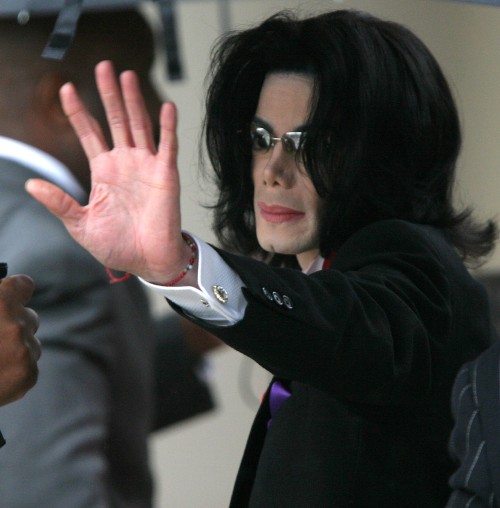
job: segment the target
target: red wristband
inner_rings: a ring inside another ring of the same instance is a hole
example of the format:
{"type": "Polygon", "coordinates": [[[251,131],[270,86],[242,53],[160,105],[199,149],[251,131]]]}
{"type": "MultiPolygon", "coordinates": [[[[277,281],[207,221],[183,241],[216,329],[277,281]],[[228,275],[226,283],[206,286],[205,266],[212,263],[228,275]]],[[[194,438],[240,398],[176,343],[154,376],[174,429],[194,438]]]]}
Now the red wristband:
{"type": "MultiPolygon", "coordinates": [[[[197,253],[197,248],[196,244],[191,237],[184,233],[182,233],[182,236],[187,245],[191,248],[192,255],[187,266],[183,270],[180,275],[173,280],[168,283],[162,285],[164,286],[172,286],[184,278],[188,272],[192,269],[196,259],[197,253]]],[[[124,281],[131,277],[131,273],[125,272],[123,276],[117,277],[115,276],[110,268],[106,267],[106,271],[110,279],[110,283],[112,284],[124,281]]]]}
{"type": "Polygon", "coordinates": [[[171,281],[167,283],[161,285],[168,287],[173,286],[183,279],[189,271],[193,269],[197,254],[197,248],[196,244],[192,238],[186,234],[182,232],[182,237],[186,243],[191,249],[192,254],[187,266],[183,270],[176,278],[171,281]]]}
{"type": "Polygon", "coordinates": [[[123,276],[117,277],[115,276],[110,268],[106,267],[106,271],[109,277],[110,281],[111,284],[118,283],[126,280],[131,277],[131,273],[127,272],[124,272],[123,276]]]}

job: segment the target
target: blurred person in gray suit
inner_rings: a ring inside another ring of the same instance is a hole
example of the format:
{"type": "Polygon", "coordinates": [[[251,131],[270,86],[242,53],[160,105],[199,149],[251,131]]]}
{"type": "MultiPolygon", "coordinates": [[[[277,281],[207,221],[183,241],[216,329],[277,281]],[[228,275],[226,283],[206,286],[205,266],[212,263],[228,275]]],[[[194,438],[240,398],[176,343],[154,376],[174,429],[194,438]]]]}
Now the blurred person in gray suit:
{"type": "MultiPolygon", "coordinates": [[[[77,36],[63,61],[45,60],[40,55],[55,24],[55,12],[24,12],[22,20],[5,11],[10,2],[0,5],[0,179],[0,241],[3,257],[13,272],[26,273],[37,282],[31,305],[40,314],[39,338],[43,347],[38,385],[22,401],[0,410],[0,424],[8,444],[0,455],[0,505],[6,508],[144,508],[151,507],[152,485],[146,441],[150,432],[212,408],[212,398],[206,382],[198,375],[204,350],[217,344],[210,335],[196,328],[187,330],[176,315],[153,323],[146,295],[135,277],[112,285],[104,267],[72,240],[61,223],[24,191],[25,180],[37,176],[59,184],[82,203],[87,200],[90,176],[86,158],[59,102],[59,87],[68,80],[77,83],[99,118],[102,114],[92,77],[94,65],[102,59],[112,59],[119,68],[134,68],[143,79],[147,107],[156,118],[160,101],[148,78],[154,55],[153,32],[130,2],[111,2],[123,7],[106,11],[107,0],[98,1],[99,11],[84,10],[79,21],[77,36]]],[[[50,11],[51,1],[31,2],[50,11]]],[[[52,2],[58,12],[62,2],[52,2]]]]}

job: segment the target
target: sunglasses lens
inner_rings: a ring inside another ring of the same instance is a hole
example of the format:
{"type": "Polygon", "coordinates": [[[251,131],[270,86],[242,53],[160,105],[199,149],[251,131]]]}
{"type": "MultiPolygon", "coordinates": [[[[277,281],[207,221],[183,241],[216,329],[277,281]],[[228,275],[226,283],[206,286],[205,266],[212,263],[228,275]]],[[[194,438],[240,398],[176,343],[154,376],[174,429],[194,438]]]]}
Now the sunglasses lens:
{"type": "Polygon", "coordinates": [[[269,133],[264,128],[260,127],[252,127],[251,131],[252,149],[255,151],[265,151],[269,150],[271,143],[271,137],[269,133]]]}
{"type": "Polygon", "coordinates": [[[293,154],[296,150],[296,147],[293,139],[286,135],[281,138],[282,140],[284,150],[289,154],[293,154]]]}
{"type": "Polygon", "coordinates": [[[282,137],[282,139],[285,151],[290,154],[301,153],[301,145],[302,139],[304,134],[301,132],[289,132],[282,137]]]}

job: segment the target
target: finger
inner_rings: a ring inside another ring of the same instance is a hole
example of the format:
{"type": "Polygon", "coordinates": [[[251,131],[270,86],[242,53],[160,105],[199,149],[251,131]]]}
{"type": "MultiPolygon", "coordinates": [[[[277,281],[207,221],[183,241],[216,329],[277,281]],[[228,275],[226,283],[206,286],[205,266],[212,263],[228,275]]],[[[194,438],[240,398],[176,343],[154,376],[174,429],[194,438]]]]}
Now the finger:
{"type": "Polygon", "coordinates": [[[41,355],[41,344],[38,338],[31,336],[23,341],[26,352],[24,359],[24,368],[19,374],[20,376],[16,399],[22,398],[30,388],[32,388],[37,382],[39,372],[37,363],[41,355]]]}
{"type": "MultiPolygon", "coordinates": [[[[42,346],[40,340],[34,335],[35,331],[30,334],[29,332],[26,336],[24,342],[30,353],[30,356],[35,363],[40,359],[42,352],[42,346]]],[[[28,308],[25,310],[29,313],[36,314],[32,309],[28,308]]],[[[38,322],[37,322],[35,332],[38,327],[38,322]]],[[[29,326],[32,326],[32,323],[28,323],[29,326]]],[[[32,321],[31,315],[29,320],[32,321]]]]}
{"type": "Polygon", "coordinates": [[[101,153],[108,150],[108,147],[101,128],[97,122],[90,114],[82,103],[76,90],[72,83],[66,83],[60,90],[60,98],[63,109],[79,139],[86,155],[89,160],[95,157],[101,153]]]}
{"type": "Polygon", "coordinates": [[[124,100],[128,116],[130,128],[134,143],[137,148],[144,148],[154,153],[156,152],[152,125],[140,87],[138,78],[135,72],[131,71],[125,71],[120,77],[124,100]]]}
{"type": "Polygon", "coordinates": [[[22,274],[9,276],[2,280],[0,286],[0,296],[6,300],[14,302],[15,301],[22,305],[26,305],[33,295],[35,287],[33,280],[29,276],[22,274]]]}
{"type": "Polygon", "coordinates": [[[39,317],[37,313],[31,308],[27,307],[25,307],[25,322],[31,333],[31,334],[35,334],[39,327],[39,317]]]}
{"type": "Polygon", "coordinates": [[[177,126],[177,111],[174,103],[168,102],[163,104],[160,114],[160,138],[158,150],[158,158],[170,168],[177,167],[177,159],[178,143],[176,130],[177,126]]]}
{"type": "Polygon", "coordinates": [[[83,217],[84,209],[77,201],[54,184],[41,179],[28,179],[25,185],[26,191],[62,221],[68,229],[69,229],[83,217]]]}
{"type": "Polygon", "coordinates": [[[38,361],[41,355],[42,349],[40,340],[34,335],[38,329],[39,325],[39,317],[37,313],[32,309],[26,306],[23,310],[23,319],[26,332],[24,342],[30,353],[31,358],[35,361],[38,361]]]}
{"type": "Polygon", "coordinates": [[[40,359],[42,352],[42,346],[40,341],[37,336],[33,336],[28,347],[29,347],[31,351],[32,357],[36,362],[40,359]]]}
{"type": "Polygon", "coordinates": [[[112,63],[109,61],[102,61],[96,67],[95,72],[97,85],[105,111],[114,145],[116,148],[133,146],[131,133],[130,132],[128,116],[126,112],[121,94],[112,63]]]}

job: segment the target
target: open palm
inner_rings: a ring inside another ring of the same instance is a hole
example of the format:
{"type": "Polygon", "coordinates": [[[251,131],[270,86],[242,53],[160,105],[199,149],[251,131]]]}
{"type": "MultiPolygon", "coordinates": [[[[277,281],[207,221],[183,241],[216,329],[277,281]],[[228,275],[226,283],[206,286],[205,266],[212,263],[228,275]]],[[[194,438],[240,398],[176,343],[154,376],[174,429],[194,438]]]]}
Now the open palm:
{"type": "Polygon", "coordinates": [[[44,180],[30,180],[26,189],[53,213],[62,220],[72,237],[104,264],[112,268],[131,272],[152,281],[166,281],[178,272],[186,257],[186,246],[182,240],[180,228],[180,192],[177,165],[176,109],[172,103],[164,103],[160,115],[160,143],[156,149],[150,121],[135,73],[128,71],[122,74],[118,83],[111,63],[106,61],[96,66],[96,81],[105,110],[114,146],[111,150],[105,140],[101,128],[84,106],[72,84],[65,84],[61,90],[61,99],[64,110],[79,138],[90,164],[92,186],[88,205],[82,206],[62,190],[44,180]]]}

